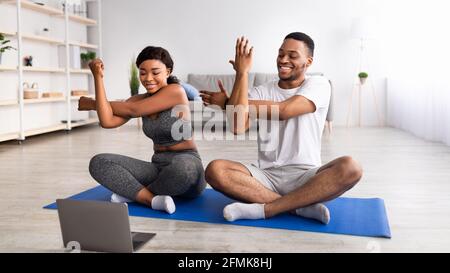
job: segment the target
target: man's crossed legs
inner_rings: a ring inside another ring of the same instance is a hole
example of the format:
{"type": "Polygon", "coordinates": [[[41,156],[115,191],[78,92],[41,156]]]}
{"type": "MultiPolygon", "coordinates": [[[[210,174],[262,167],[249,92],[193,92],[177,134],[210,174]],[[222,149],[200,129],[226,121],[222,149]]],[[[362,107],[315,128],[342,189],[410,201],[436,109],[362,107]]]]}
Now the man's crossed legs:
{"type": "Polygon", "coordinates": [[[324,202],[335,199],[353,187],[362,178],[362,167],[354,160],[348,156],[344,156],[336,159],[320,167],[315,174],[305,183],[288,193],[281,195],[265,186],[252,175],[248,168],[241,163],[227,160],[214,160],[207,166],[205,174],[207,182],[215,189],[232,198],[246,203],[234,203],[224,208],[224,216],[227,220],[232,221],[239,219],[260,219],[269,218],[284,212],[292,212],[303,217],[312,218],[327,224],[330,219],[329,210],[320,202],[324,202]]]}

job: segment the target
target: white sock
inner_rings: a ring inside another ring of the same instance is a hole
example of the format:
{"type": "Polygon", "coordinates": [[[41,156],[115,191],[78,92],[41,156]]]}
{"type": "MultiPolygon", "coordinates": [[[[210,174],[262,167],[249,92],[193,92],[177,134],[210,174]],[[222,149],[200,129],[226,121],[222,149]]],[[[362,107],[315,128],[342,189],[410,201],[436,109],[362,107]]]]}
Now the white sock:
{"type": "Polygon", "coordinates": [[[321,203],[316,204],[301,208],[295,210],[295,214],[302,217],[314,219],[323,223],[324,224],[328,224],[330,220],[330,214],[328,209],[325,205],[321,203]]]}
{"type": "Polygon", "coordinates": [[[158,210],[165,211],[169,214],[175,213],[176,207],[173,200],[171,196],[163,195],[156,195],[158,196],[154,196],[151,202],[151,205],[152,209],[158,210]]]}
{"type": "Polygon", "coordinates": [[[229,221],[234,221],[240,219],[265,219],[264,206],[264,204],[252,203],[254,204],[237,203],[237,202],[226,206],[223,211],[224,218],[229,221]]]}
{"type": "Polygon", "coordinates": [[[111,202],[116,203],[124,203],[133,202],[133,200],[128,199],[115,193],[114,192],[111,196],[111,202]]]}

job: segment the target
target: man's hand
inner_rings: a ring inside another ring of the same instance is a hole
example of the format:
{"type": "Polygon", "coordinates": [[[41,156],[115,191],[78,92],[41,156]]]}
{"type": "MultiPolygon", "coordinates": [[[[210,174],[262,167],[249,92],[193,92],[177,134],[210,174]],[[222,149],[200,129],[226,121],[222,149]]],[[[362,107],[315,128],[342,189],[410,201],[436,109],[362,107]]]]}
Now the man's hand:
{"type": "Polygon", "coordinates": [[[83,111],[96,110],[95,104],[95,100],[91,98],[82,96],[83,97],[80,97],[78,104],[78,111],[83,111]]]}
{"type": "Polygon", "coordinates": [[[211,104],[213,105],[217,105],[222,108],[220,109],[225,109],[227,100],[228,100],[228,96],[224,87],[221,80],[218,80],[218,83],[220,90],[219,92],[215,92],[202,90],[200,92],[200,96],[201,96],[205,106],[207,106],[211,104]]]}
{"type": "Polygon", "coordinates": [[[249,43],[248,39],[245,39],[245,37],[241,37],[237,39],[235,51],[235,60],[231,60],[229,61],[233,66],[234,70],[238,73],[248,73],[250,70],[252,65],[252,61],[253,47],[249,47],[249,43]]]}
{"type": "Polygon", "coordinates": [[[102,60],[97,58],[89,63],[89,66],[92,73],[95,78],[103,78],[104,72],[104,65],[102,61],[102,60]]]}

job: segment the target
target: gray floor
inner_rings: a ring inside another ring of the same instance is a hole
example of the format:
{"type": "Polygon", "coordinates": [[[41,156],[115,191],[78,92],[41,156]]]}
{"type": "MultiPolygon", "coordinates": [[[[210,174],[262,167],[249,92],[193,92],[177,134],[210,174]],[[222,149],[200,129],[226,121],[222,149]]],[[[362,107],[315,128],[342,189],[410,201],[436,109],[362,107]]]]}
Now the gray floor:
{"type": "MultiPolygon", "coordinates": [[[[350,155],[362,163],[365,172],[361,183],[345,195],[356,197],[380,197],[386,201],[393,239],[384,239],[280,230],[141,218],[131,217],[132,229],[138,231],[156,232],[157,236],[140,251],[147,252],[374,252],[450,252],[450,147],[437,143],[427,142],[401,131],[390,128],[336,128],[332,135],[324,137],[322,156],[324,163],[343,155],[350,155]]],[[[73,130],[68,134],[60,132],[29,138],[21,146],[14,142],[0,143],[0,251],[27,252],[62,251],[62,243],[56,211],[41,209],[44,205],[52,202],[57,198],[66,197],[97,185],[89,176],[87,169],[89,160],[93,155],[103,152],[121,153],[148,161],[152,153],[152,144],[135,126],[125,126],[119,129],[107,130],[92,126],[73,130]]],[[[243,162],[253,162],[256,158],[256,141],[212,141],[197,141],[205,165],[215,158],[238,159],[243,162]]]]}

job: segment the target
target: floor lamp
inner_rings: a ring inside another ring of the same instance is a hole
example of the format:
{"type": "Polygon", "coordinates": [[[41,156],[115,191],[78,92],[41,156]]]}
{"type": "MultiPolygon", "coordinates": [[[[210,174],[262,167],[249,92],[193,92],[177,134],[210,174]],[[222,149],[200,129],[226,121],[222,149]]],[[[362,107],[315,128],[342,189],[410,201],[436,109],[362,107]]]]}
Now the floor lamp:
{"type": "MultiPolygon", "coordinates": [[[[370,72],[368,57],[365,53],[365,48],[367,40],[374,39],[375,37],[375,32],[373,20],[367,17],[362,17],[360,18],[355,18],[352,23],[351,32],[352,38],[358,39],[360,43],[359,47],[358,56],[358,62],[357,71],[354,75],[359,75],[363,73],[363,68],[364,60],[366,61],[367,69],[366,71],[370,72]]],[[[352,112],[353,100],[355,93],[357,93],[358,99],[358,127],[362,126],[361,125],[362,101],[362,95],[363,87],[367,85],[367,79],[371,90],[375,107],[377,113],[377,117],[379,125],[381,126],[381,119],[379,111],[373,82],[372,78],[369,74],[368,77],[359,77],[359,81],[355,84],[354,82],[352,85],[352,91],[349,106],[347,118],[347,127],[349,127],[352,112]]]]}

